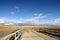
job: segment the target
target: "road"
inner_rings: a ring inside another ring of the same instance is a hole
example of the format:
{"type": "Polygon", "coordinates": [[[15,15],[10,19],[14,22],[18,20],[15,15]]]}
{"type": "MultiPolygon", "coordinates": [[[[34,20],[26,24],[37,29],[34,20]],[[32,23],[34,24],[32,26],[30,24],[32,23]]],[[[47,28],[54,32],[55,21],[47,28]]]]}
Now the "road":
{"type": "Polygon", "coordinates": [[[54,38],[53,38],[41,33],[39,33],[33,30],[27,29],[23,32],[23,33],[20,39],[21,40],[58,40],[54,38]]]}

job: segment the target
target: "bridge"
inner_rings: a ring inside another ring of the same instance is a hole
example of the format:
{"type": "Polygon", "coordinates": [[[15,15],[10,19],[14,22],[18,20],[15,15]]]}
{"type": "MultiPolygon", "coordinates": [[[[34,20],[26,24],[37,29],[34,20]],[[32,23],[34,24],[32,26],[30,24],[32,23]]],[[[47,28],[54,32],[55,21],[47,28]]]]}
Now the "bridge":
{"type": "Polygon", "coordinates": [[[21,29],[17,31],[4,37],[0,39],[1,40],[59,40],[55,38],[53,38],[42,33],[39,33],[34,30],[30,29],[21,29]]]}

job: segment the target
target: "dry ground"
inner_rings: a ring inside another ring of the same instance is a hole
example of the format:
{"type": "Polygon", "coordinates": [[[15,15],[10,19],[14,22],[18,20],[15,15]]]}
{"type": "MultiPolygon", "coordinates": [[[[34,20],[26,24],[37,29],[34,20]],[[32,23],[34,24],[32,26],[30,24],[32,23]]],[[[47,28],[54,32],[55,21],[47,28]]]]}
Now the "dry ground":
{"type": "Polygon", "coordinates": [[[22,27],[23,28],[28,28],[31,29],[29,28],[37,29],[37,30],[41,28],[49,28],[60,29],[60,26],[9,26],[0,24],[0,37],[2,37],[11,33],[14,32],[22,27]]]}
{"type": "Polygon", "coordinates": [[[44,29],[60,29],[60,26],[22,26],[22,28],[29,29],[31,28],[36,30],[40,30],[41,28],[44,29]]]}
{"type": "Polygon", "coordinates": [[[23,28],[49,28],[56,29],[60,29],[60,26],[23,26],[23,28]]]}
{"type": "Polygon", "coordinates": [[[17,30],[21,28],[18,26],[12,26],[0,25],[0,37],[2,37],[11,33],[16,31],[17,30]]]}

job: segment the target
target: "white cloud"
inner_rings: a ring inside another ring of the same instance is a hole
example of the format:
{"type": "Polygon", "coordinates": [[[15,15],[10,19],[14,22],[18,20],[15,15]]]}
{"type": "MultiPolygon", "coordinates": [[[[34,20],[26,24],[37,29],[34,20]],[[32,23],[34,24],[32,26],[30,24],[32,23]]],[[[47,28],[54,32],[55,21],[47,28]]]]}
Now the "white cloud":
{"type": "Polygon", "coordinates": [[[7,25],[12,25],[16,23],[21,23],[29,25],[39,25],[44,23],[40,22],[40,20],[39,19],[47,17],[46,15],[41,14],[37,14],[36,16],[32,18],[19,20],[20,19],[16,20],[5,18],[0,18],[0,23],[5,23],[7,25]]]}
{"type": "Polygon", "coordinates": [[[16,13],[20,12],[20,7],[19,6],[15,6],[15,11],[16,13]]]}
{"type": "Polygon", "coordinates": [[[17,23],[22,23],[23,26],[23,24],[32,25],[39,25],[43,24],[50,25],[60,25],[60,18],[55,18],[57,19],[50,20],[45,23],[41,22],[39,19],[47,17],[46,15],[40,14],[36,14],[38,15],[32,18],[27,19],[23,19],[19,20],[20,19],[16,20],[7,18],[1,17],[0,19],[0,23],[3,23],[7,25],[13,25],[17,23]]]}
{"type": "Polygon", "coordinates": [[[4,23],[4,20],[2,19],[0,19],[0,23],[4,23]]]}
{"type": "Polygon", "coordinates": [[[19,9],[19,6],[15,6],[16,9],[19,9]]]}
{"type": "Polygon", "coordinates": [[[11,12],[11,14],[15,14],[15,12],[11,12]]]}
{"type": "Polygon", "coordinates": [[[30,19],[38,19],[47,17],[47,15],[43,15],[42,13],[38,14],[34,14],[37,16],[30,19]]]}
{"type": "Polygon", "coordinates": [[[19,6],[15,6],[14,9],[13,8],[11,12],[10,12],[12,15],[20,12],[20,7],[19,6]]]}
{"type": "Polygon", "coordinates": [[[39,19],[47,17],[46,15],[40,14],[33,14],[36,15],[35,17],[23,20],[23,24],[24,23],[28,24],[26,23],[37,25],[43,24],[42,21],[41,23],[39,19]]]}
{"type": "Polygon", "coordinates": [[[35,16],[37,16],[37,14],[32,14],[35,16]]]}
{"type": "Polygon", "coordinates": [[[1,17],[0,19],[0,23],[4,23],[6,21],[4,20],[8,21],[6,19],[8,18],[1,17]]]}
{"type": "Polygon", "coordinates": [[[40,22],[38,20],[34,19],[27,19],[22,22],[25,23],[28,24],[26,23],[31,24],[38,25],[40,22]]]}
{"type": "Polygon", "coordinates": [[[7,25],[14,25],[12,24],[17,23],[15,20],[6,18],[1,17],[0,19],[0,23],[3,23],[7,25]]]}
{"type": "Polygon", "coordinates": [[[52,25],[60,25],[60,18],[55,18],[57,19],[49,20],[47,23],[47,24],[52,25]]]}

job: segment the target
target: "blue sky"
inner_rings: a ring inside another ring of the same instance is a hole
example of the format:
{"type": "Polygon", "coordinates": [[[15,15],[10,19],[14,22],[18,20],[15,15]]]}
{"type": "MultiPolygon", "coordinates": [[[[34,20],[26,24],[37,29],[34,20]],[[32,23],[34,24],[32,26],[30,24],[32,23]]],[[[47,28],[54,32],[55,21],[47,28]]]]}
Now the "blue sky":
{"type": "MultiPolygon", "coordinates": [[[[35,19],[33,19],[39,21],[40,22],[44,22],[44,23],[48,21],[53,20],[60,19],[60,0],[0,0],[0,19],[4,19],[5,18],[6,19],[18,21],[29,19],[31,19],[36,17],[47,16],[43,18],[44,17],[35,19]],[[38,15],[43,14],[40,16],[38,15]]],[[[59,22],[60,22],[60,21],[59,20],[59,22]]]]}

